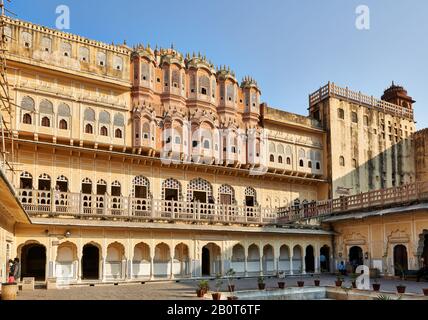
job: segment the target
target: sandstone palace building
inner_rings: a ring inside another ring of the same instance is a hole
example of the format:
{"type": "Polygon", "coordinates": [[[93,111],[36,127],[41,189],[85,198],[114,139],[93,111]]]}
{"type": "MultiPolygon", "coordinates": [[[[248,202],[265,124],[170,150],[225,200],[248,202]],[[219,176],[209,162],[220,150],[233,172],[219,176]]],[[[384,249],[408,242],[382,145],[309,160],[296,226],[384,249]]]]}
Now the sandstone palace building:
{"type": "Polygon", "coordinates": [[[13,102],[13,116],[5,115],[13,133],[5,136],[6,156],[15,169],[3,168],[0,189],[0,270],[2,281],[6,280],[6,261],[11,258],[20,257],[22,277],[34,277],[37,281],[75,284],[105,282],[126,282],[213,276],[233,268],[239,276],[275,275],[279,270],[291,274],[335,271],[338,261],[356,261],[393,276],[397,262],[407,269],[417,269],[428,261],[428,131],[416,131],[412,99],[404,88],[393,83],[379,99],[329,82],[308,96],[309,115],[303,116],[283,111],[261,101],[262,89],[253,78],[246,76],[240,82],[229,67],[215,65],[202,54],[183,54],[172,48],[152,48],[148,46],[111,45],[26,22],[5,17],[4,33],[9,91],[13,102]],[[321,254],[327,258],[327,263],[320,265],[321,254]]]}

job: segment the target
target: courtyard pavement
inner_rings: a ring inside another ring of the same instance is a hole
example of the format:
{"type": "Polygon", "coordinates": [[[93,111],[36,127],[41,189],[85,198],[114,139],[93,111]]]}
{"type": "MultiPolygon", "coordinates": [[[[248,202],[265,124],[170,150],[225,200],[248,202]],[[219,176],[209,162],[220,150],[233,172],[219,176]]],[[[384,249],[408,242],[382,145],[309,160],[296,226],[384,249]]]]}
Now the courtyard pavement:
{"type": "MultiPolygon", "coordinates": [[[[37,289],[33,291],[20,291],[17,298],[19,300],[182,300],[197,299],[195,292],[198,282],[197,280],[183,280],[179,282],[147,282],[144,284],[139,284],[99,285],[93,287],[87,286],[80,287],[74,286],[62,289],[37,289]]],[[[382,292],[396,293],[396,284],[403,283],[407,286],[406,293],[413,293],[422,294],[422,288],[428,288],[428,282],[402,281],[394,279],[380,279],[381,287],[382,292]]],[[[237,291],[246,290],[253,290],[257,289],[257,278],[244,278],[246,279],[235,280],[235,287],[237,291]]],[[[309,276],[302,277],[296,276],[285,278],[286,287],[290,287],[297,286],[296,282],[301,279],[305,281],[305,286],[313,285],[313,277],[309,276]]],[[[321,282],[321,286],[334,286],[335,275],[322,275],[320,278],[321,282]]],[[[277,288],[278,279],[274,277],[272,278],[265,278],[266,288],[277,288]]],[[[346,276],[344,285],[350,286],[351,282],[350,278],[346,276]]],[[[215,289],[215,281],[211,280],[209,283],[211,289],[215,289]]],[[[226,279],[223,285],[222,291],[226,291],[227,285],[226,279]]]]}

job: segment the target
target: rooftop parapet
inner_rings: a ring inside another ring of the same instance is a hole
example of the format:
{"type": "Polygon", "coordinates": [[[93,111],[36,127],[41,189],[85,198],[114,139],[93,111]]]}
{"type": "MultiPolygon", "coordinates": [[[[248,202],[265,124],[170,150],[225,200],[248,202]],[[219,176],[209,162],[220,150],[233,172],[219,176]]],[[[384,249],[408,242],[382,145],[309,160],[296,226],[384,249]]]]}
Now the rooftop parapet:
{"type": "Polygon", "coordinates": [[[321,123],[316,119],[300,115],[288,112],[274,108],[266,106],[264,103],[263,108],[263,120],[269,120],[277,122],[286,122],[296,124],[310,128],[322,129],[321,123]]]}
{"type": "Polygon", "coordinates": [[[348,87],[344,88],[338,86],[333,83],[329,83],[313,93],[309,95],[309,106],[311,107],[324,100],[330,97],[338,98],[342,99],[372,108],[379,111],[396,116],[409,119],[413,121],[414,117],[413,110],[385,101],[367,95],[360,92],[352,91],[348,87]]]}

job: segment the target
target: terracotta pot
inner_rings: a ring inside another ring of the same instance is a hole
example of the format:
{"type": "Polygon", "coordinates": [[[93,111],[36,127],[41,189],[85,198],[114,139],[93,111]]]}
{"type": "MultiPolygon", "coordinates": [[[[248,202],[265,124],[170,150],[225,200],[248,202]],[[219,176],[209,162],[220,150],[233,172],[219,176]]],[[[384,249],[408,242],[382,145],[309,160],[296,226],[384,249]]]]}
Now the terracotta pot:
{"type": "Polygon", "coordinates": [[[404,294],[406,290],[406,286],[404,286],[401,285],[396,287],[397,289],[397,293],[402,294],[404,294]]]}
{"type": "Polygon", "coordinates": [[[373,285],[372,283],[373,291],[379,292],[378,291],[380,290],[380,286],[382,286],[378,283],[374,283],[373,285]]]}
{"type": "Polygon", "coordinates": [[[428,288],[423,288],[425,289],[422,289],[425,296],[428,296],[428,288]]]}
{"type": "Polygon", "coordinates": [[[284,289],[285,287],[285,282],[278,282],[278,286],[280,289],[284,289]]]}
{"type": "Polygon", "coordinates": [[[212,296],[213,300],[221,300],[221,293],[212,293],[212,296]]]}
{"type": "Polygon", "coordinates": [[[265,290],[265,285],[266,287],[265,283],[259,283],[258,286],[259,290],[265,290]]]}
{"type": "Polygon", "coordinates": [[[299,287],[303,287],[304,285],[304,281],[297,281],[298,288],[299,287]]]}
{"type": "Polygon", "coordinates": [[[229,296],[228,295],[227,300],[238,300],[238,297],[236,296],[229,296]]]}
{"type": "Polygon", "coordinates": [[[318,287],[320,286],[320,280],[314,280],[314,285],[318,287]]]}
{"type": "Polygon", "coordinates": [[[197,297],[201,298],[204,297],[205,293],[205,290],[203,289],[198,289],[197,291],[196,289],[197,297]]]}
{"type": "Polygon", "coordinates": [[[354,289],[357,288],[356,281],[352,281],[352,286],[354,289]]]}
{"type": "Polygon", "coordinates": [[[228,285],[228,288],[229,292],[234,292],[235,290],[235,285],[228,285]]]}
{"type": "Polygon", "coordinates": [[[336,280],[335,283],[336,287],[341,287],[342,285],[342,281],[340,280],[336,280]]]}

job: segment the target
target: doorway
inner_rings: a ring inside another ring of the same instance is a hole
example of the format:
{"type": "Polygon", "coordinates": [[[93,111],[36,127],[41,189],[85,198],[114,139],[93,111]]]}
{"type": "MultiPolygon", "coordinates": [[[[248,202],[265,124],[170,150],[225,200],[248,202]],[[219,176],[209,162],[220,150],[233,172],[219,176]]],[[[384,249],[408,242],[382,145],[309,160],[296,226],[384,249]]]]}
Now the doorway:
{"type": "Polygon", "coordinates": [[[254,196],[246,196],[245,199],[246,206],[250,207],[254,207],[255,203],[255,201],[254,196]]]}
{"type": "Polygon", "coordinates": [[[210,251],[208,248],[204,247],[202,249],[202,275],[205,276],[209,276],[210,274],[210,251]]]}
{"type": "Polygon", "coordinates": [[[364,263],[363,256],[363,252],[360,246],[354,246],[350,248],[349,255],[349,261],[351,264],[354,272],[359,265],[363,265],[364,263]]]}
{"type": "Polygon", "coordinates": [[[203,191],[193,191],[193,199],[194,201],[198,201],[202,203],[207,203],[207,192],[203,191]]]}
{"type": "Polygon", "coordinates": [[[86,244],[83,248],[82,265],[82,279],[99,279],[99,248],[94,245],[90,244],[86,244]]]}
{"type": "Polygon", "coordinates": [[[428,266],[428,234],[425,234],[424,239],[424,245],[422,255],[423,260],[424,258],[423,266],[428,266]]]}
{"type": "Polygon", "coordinates": [[[170,201],[177,201],[178,199],[178,189],[165,188],[165,200],[170,201]]]}
{"type": "Polygon", "coordinates": [[[315,263],[314,254],[314,250],[313,246],[310,245],[306,247],[305,264],[305,270],[307,273],[311,273],[315,272],[315,263]]]}
{"type": "Polygon", "coordinates": [[[394,248],[393,256],[394,262],[394,272],[395,276],[402,276],[401,272],[404,271],[408,270],[408,263],[407,248],[403,245],[396,245],[394,248]]]}
{"type": "Polygon", "coordinates": [[[320,250],[320,266],[321,272],[330,272],[330,258],[329,260],[330,254],[330,248],[326,245],[324,245],[320,250]]]}
{"type": "Polygon", "coordinates": [[[29,245],[24,245],[21,251],[21,277],[34,277],[36,281],[45,281],[46,277],[46,250],[45,246],[38,244],[27,244],[29,245]]]}
{"type": "Polygon", "coordinates": [[[220,194],[220,204],[225,205],[231,205],[232,203],[232,198],[230,194],[220,194]]]}

